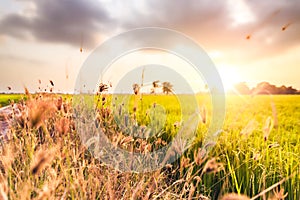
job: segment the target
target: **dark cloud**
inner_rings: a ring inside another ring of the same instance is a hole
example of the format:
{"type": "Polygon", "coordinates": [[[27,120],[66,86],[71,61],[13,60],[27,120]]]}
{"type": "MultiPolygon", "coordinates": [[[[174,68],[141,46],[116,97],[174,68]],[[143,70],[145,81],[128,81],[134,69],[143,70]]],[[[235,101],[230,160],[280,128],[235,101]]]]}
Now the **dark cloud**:
{"type": "Polygon", "coordinates": [[[108,14],[99,4],[92,0],[39,0],[34,2],[36,9],[34,12],[34,17],[25,17],[19,14],[10,14],[5,16],[0,22],[0,31],[2,34],[6,34],[20,38],[26,38],[28,34],[32,34],[38,40],[49,42],[53,42],[68,43],[77,46],[81,45],[81,40],[83,40],[85,46],[91,46],[95,40],[97,35],[101,35],[101,31],[105,32],[105,30],[109,26],[110,18],[108,14]]]}
{"type": "Polygon", "coordinates": [[[0,31],[8,34],[18,38],[25,38],[25,33],[22,31],[28,31],[26,30],[30,29],[31,23],[27,20],[22,17],[23,16],[11,14],[7,16],[6,16],[4,20],[2,20],[0,27],[0,31]]]}
{"type": "Polygon", "coordinates": [[[208,40],[212,43],[215,41],[209,39],[213,36],[219,36],[215,38],[225,39],[220,35],[218,35],[222,29],[223,35],[226,31],[227,27],[227,23],[225,23],[229,21],[229,15],[226,3],[226,1],[221,0],[217,0],[213,2],[206,0],[199,1],[195,0],[188,0],[184,1],[178,0],[167,1],[154,0],[146,2],[146,14],[142,13],[134,18],[129,19],[124,21],[123,26],[129,28],[133,28],[147,26],[157,26],[169,28],[177,30],[187,34],[197,39],[208,40]]]}
{"type": "Polygon", "coordinates": [[[15,37],[24,38],[30,33],[37,39],[42,41],[68,43],[76,46],[80,45],[82,36],[86,46],[95,47],[95,39],[97,35],[114,33],[126,30],[148,26],[156,26],[174,29],[185,33],[196,40],[208,50],[217,50],[225,52],[231,56],[244,62],[244,59],[255,59],[261,57],[268,57],[275,54],[283,52],[291,47],[300,43],[300,14],[299,10],[300,6],[300,1],[244,0],[245,3],[253,13],[256,21],[252,23],[247,23],[236,26],[232,26],[233,22],[231,16],[234,11],[233,5],[223,0],[217,0],[213,1],[207,0],[175,0],[163,1],[159,0],[143,1],[137,0],[130,3],[122,0],[116,0],[104,5],[110,5],[110,9],[102,4],[95,0],[38,0],[34,2],[36,7],[35,16],[31,18],[24,18],[24,16],[13,14],[6,15],[0,22],[0,32],[11,35],[15,37]],[[285,31],[281,30],[283,26],[292,23],[285,31]],[[246,41],[246,36],[250,34],[252,39],[246,41]]]}
{"type": "Polygon", "coordinates": [[[300,1],[275,1],[269,0],[265,1],[253,0],[245,0],[244,2],[253,14],[256,20],[253,22],[233,26],[233,20],[231,17],[234,11],[234,5],[228,3],[228,1],[219,0],[215,1],[203,0],[189,0],[185,1],[177,0],[167,1],[153,0],[146,3],[147,12],[141,12],[132,17],[121,19],[123,27],[127,29],[148,26],[158,26],[165,27],[177,30],[187,34],[196,40],[208,50],[212,50],[216,49],[227,53],[232,60],[239,60],[240,64],[246,60],[244,59],[253,60],[260,58],[273,56],[279,54],[300,43],[300,14],[299,10],[300,6],[300,1]],[[283,32],[282,27],[290,23],[292,24],[283,32]],[[250,34],[252,39],[247,40],[246,36],[250,34]]]}
{"type": "Polygon", "coordinates": [[[300,14],[299,10],[300,6],[300,1],[266,1],[253,0],[249,1],[246,1],[248,5],[257,18],[257,22],[250,28],[248,29],[251,34],[251,28],[254,35],[261,34],[262,37],[274,37],[273,44],[275,46],[279,46],[283,48],[289,47],[292,45],[298,45],[300,41],[300,14]],[[290,25],[283,32],[282,28],[290,23],[290,25]]]}
{"type": "Polygon", "coordinates": [[[45,62],[41,60],[35,59],[19,56],[8,54],[0,54],[0,67],[4,67],[3,63],[23,63],[27,64],[31,66],[39,66],[37,67],[44,66],[46,64],[45,62]]]}

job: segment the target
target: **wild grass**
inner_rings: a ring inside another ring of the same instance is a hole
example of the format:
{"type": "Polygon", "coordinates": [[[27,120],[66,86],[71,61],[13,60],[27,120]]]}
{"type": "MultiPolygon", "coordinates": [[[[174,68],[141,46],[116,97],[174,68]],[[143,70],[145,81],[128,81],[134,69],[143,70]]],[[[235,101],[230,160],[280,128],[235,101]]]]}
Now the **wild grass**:
{"type": "MultiPolygon", "coordinates": [[[[201,148],[205,133],[210,123],[212,106],[209,97],[204,95],[197,96],[198,104],[203,109],[201,113],[206,120],[200,122],[196,133],[197,137],[192,146],[181,158],[159,170],[145,173],[137,173],[121,172],[95,158],[81,140],[77,132],[72,103],[72,99],[53,94],[29,95],[25,102],[19,103],[20,112],[13,115],[14,123],[11,127],[8,141],[2,141],[0,163],[0,199],[137,199],[248,199],[252,197],[264,199],[300,199],[300,157],[299,153],[300,147],[300,96],[227,96],[227,112],[224,125],[215,145],[210,152],[206,155],[201,148]]],[[[104,132],[115,145],[128,151],[144,153],[148,151],[152,151],[165,145],[174,137],[181,126],[180,104],[174,95],[143,95],[141,100],[139,95],[133,95],[129,101],[129,114],[124,116],[125,105],[120,101],[120,97],[115,98],[109,95],[100,95],[95,122],[99,127],[106,128],[104,132]],[[140,126],[151,126],[156,134],[143,138],[135,138],[132,129],[123,129],[120,124],[131,123],[135,122],[140,126]]],[[[0,99],[6,98],[1,95],[0,99]]]]}

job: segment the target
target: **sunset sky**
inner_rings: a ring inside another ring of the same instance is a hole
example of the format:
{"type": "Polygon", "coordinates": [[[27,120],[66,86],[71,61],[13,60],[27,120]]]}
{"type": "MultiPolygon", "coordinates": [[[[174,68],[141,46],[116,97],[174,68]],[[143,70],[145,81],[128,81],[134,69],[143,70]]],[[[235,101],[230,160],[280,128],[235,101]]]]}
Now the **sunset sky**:
{"type": "Polygon", "coordinates": [[[36,91],[38,87],[38,80],[42,80],[42,87],[49,85],[49,79],[54,81],[56,90],[65,91],[72,91],[80,67],[90,53],[105,40],[124,31],[144,27],[160,27],[172,29],[183,33],[196,41],[208,54],[214,62],[227,90],[234,82],[245,82],[250,86],[255,86],[258,82],[266,81],[279,86],[283,85],[290,86],[300,89],[300,0],[263,0],[217,0],[213,1],[205,0],[170,0],[166,1],[156,0],[134,0],[130,1],[116,0],[1,0],[0,5],[0,91],[8,91],[7,87],[10,86],[14,92],[23,91],[24,85],[32,91],[36,91]]]}

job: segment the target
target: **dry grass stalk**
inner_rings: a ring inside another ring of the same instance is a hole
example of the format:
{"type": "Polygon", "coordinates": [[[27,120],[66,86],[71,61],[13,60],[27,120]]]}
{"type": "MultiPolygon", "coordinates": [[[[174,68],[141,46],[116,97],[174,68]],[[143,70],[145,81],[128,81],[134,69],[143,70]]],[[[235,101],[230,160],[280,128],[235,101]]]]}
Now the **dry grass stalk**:
{"type": "Polygon", "coordinates": [[[194,195],[196,189],[194,185],[193,184],[193,183],[190,184],[189,193],[188,200],[192,200],[193,199],[193,195],[194,195]]]}
{"type": "Polygon", "coordinates": [[[142,186],[146,185],[144,184],[144,180],[142,179],[133,190],[131,199],[133,200],[138,199],[138,198],[142,192],[142,190],[145,188],[142,186]]]}
{"type": "Polygon", "coordinates": [[[110,199],[116,199],[115,194],[115,190],[114,186],[115,184],[115,180],[116,176],[108,174],[107,184],[106,188],[108,192],[109,198],[110,199]]]}
{"type": "Polygon", "coordinates": [[[55,106],[53,102],[49,99],[37,99],[35,100],[31,100],[27,101],[28,115],[29,124],[28,125],[33,128],[39,128],[47,118],[53,117],[53,115],[55,111],[55,106]]]}
{"type": "Polygon", "coordinates": [[[200,166],[207,158],[206,151],[204,149],[198,148],[198,150],[196,151],[194,151],[194,160],[196,164],[200,166]]]}
{"type": "Polygon", "coordinates": [[[273,143],[269,145],[268,148],[275,148],[281,146],[277,143],[273,143]]]}
{"type": "Polygon", "coordinates": [[[38,198],[37,196],[36,200],[40,200],[47,199],[51,196],[52,196],[52,193],[55,188],[49,188],[48,184],[47,186],[46,184],[39,193],[38,198]]]}
{"type": "Polygon", "coordinates": [[[201,111],[200,109],[200,114],[201,120],[203,124],[206,124],[207,120],[207,111],[205,106],[202,106],[201,111]]]}
{"type": "Polygon", "coordinates": [[[27,98],[31,97],[30,93],[27,87],[24,88],[25,92],[25,95],[29,97],[27,98]]]}
{"type": "Polygon", "coordinates": [[[264,197],[266,193],[270,192],[270,191],[279,186],[292,177],[295,176],[295,175],[297,171],[295,171],[295,172],[288,176],[289,177],[284,178],[278,182],[274,184],[266,189],[265,189],[261,192],[255,196],[250,199],[250,200],[254,200],[262,196],[264,197]]]}
{"type": "Polygon", "coordinates": [[[181,122],[177,121],[173,124],[173,125],[175,129],[180,127],[181,126],[181,122]]]}
{"type": "Polygon", "coordinates": [[[62,108],[63,100],[61,96],[60,95],[57,99],[56,104],[57,110],[59,110],[59,112],[62,108]]]}
{"type": "Polygon", "coordinates": [[[250,198],[244,195],[232,193],[228,194],[227,194],[223,196],[220,200],[250,200],[250,198]]]}
{"type": "Polygon", "coordinates": [[[136,83],[135,84],[134,83],[132,87],[133,87],[134,94],[137,95],[140,93],[140,85],[136,83]]]}
{"type": "Polygon", "coordinates": [[[180,163],[180,167],[183,171],[184,168],[188,168],[191,164],[190,159],[185,157],[186,156],[182,156],[181,159],[180,163]]]}
{"type": "MultiPolygon", "coordinates": [[[[10,151],[15,151],[17,156],[13,156],[13,160],[7,160],[6,166],[13,170],[13,175],[9,177],[15,187],[10,187],[4,194],[11,194],[10,199],[20,199],[23,194],[24,198],[48,199],[56,198],[93,199],[163,199],[174,198],[191,199],[208,199],[199,194],[198,188],[202,182],[202,175],[205,173],[216,173],[224,169],[223,165],[216,158],[212,158],[205,164],[207,157],[205,150],[200,149],[194,152],[194,161],[184,157],[177,163],[167,165],[164,170],[142,175],[128,173],[124,174],[115,171],[94,158],[81,144],[76,135],[70,128],[72,108],[61,98],[53,96],[43,96],[36,99],[30,99],[26,104],[21,115],[25,116],[24,121],[33,120],[29,117],[29,112],[30,103],[49,102],[48,106],[53,107],[53,111],[50,116],[44,113],[40,120],[41,125],[18,130],[15,134],[13,146],[18,148],[10,151]],[[47,142],[41,143],[35,133],[43,134],[47,131],[52,131],[61,133],[60,137],[47,138],[47,142]],[[59,141],[61,151],[51,150],[56,142],[53,141],[59,141]],[[181,174],[180,181],[178,178],[180,165],[185,172],[181,174]],[[22,164],[32,163],[32,167],[27,169],[22,164]],[[31,172],[35,176],[25,176],[31,172]],[[196,174],[190,173],[199,169],[196,174]],[[23,145],[25,140],[27,146],[23,145]],[[34,162],[30,161],[34,157],[34,162]]],[[[115,126],[112,114],[104,109],[97,109],[98,114],[97,118],[101,119],[98,127],[103,128],[102,122],[105,121],[112,129],[105,127],[104,131],[112,140],[116,146],[120,145],[127,150],[134,148],[140,152],[147,152],[158,147],[164,146],[166,142],[160,138],[156,142],[152,143],[143,139],[138,140],[135,138],[122,133],[122,130],[115,130],[115,126]]],[[[182,139],[176,143],[176,149],[179,153],[186,149],[186,141],[182,139]]],[[[131,124],[131,117],[129,114],[126,120],[122,115],[122,121],[126,121],[129,128],[131,124]]],[[[286,195],[279,190],[278,197],[286,195]]],[[[7,174],[3,173],[5,180],[8,180],[7,174]]],[[[7,155],[13,155],[15,152],[12,152],[7,155]]],[[[231,195],[226,195],[222,198],[229,197],[231,195]]],[[[243,197],[237,195],[231,197],[243,197]]],[[[107,102],[107,99],[101,100],[107,102]]],[[[2,193],[0,187],[0,196],[2,193]]],[[[243,199],[249,199],[247,196],[243,199]]]]}
{"type": "Polygon", "coordinates": [[[71,124],[69,119],[65,117],[64,117],[60,119],[56,122],[55,126],[57,131],[60,135],[67,134],[69,132],[70,128],[70,124],[71,124]]]}
{"type": "Polygon", "coordinates": [[[250,120],[252,121],[248,122],[248,124],[244,127],[240,133],[242,135],[247,137],[248,136],[252,134],[255,129],[256,131],[256,129],[258,126],[258,122],[254,120],[250,120]]]}
{"type": "MultiPolygon", "coordinates": [[[[1,168],[2,172],[7,173],[6,170],[10,169],[13,162],[16,156],[16,150],[17,152],[16,146],[10,143],[9,143],[5,146],[6,147],[0,150],[2,150],[0,160],[1,165],[3,165],[3,171],[1,168]]],[[[1,167],[2,169],[2,166],[1,167]]]]}
{"type": "Polygon", "coordinates": [[[55,155],[56,149],[56,147],[50,150],[42,149],[36,152],[34,157],[35,159],[33,164],[31,168],[31,172],[33,175],[37,175],[51,163],[55,155]]]}
{"type": "Polygon", "coordinates": [[[267,141],[269,136],[269,135],[271,132],[273,128],[273,123],[274,125],[272,118],[270,117],[269,116],[266,120],[264,127],[263,126],[264,140],[267,141]]]}
{"type": "Polygon", "coordinates": [[[275,105],[273,101],[271,104],[272,110],[272,114],[274,123],[274,127],[275,129],[278,128],[278,119],[277,110],[275,105]]]}
{"type": "Polygon", "coordinates": [[[282,187],[278,192],[278,188],[277,188],[273,190],[274,194],[274,198],[273,196],[270,200],[284,200],[288,195],[288,193],[284,193],[284,189],[282,187]]]}
{"type": "Polygon", "coordinates": [[[256,153],[254,153],[253,156],[253,160],[255,160],[256,161],[261,159],[262,157],[260,153],[258,152],[256,153]]]}
{"type": "Polygon", "coordinates": [[[2,178],[0,180],[0,200],[8,200],[8,195],[7,197],[8,189],[7,184],[3,181],[5,180],[1,180],[2,178]]]}
{"type": "Polygon", "coordinates": [[[221,171],[224,170],[224,167],[222,163],[216,161],[218,160],[215,158],[211,158],[213,159],[208,160],[203,169],[202,174],[207,173],[216,173],[221,171]]]}

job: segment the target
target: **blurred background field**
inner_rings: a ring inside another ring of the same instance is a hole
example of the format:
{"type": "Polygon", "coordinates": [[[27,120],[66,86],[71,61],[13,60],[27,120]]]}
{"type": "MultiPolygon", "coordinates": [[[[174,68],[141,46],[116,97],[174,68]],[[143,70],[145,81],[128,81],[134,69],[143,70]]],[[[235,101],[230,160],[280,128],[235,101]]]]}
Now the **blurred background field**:
{"type": "Polygon", "coordinates": [[[3,107],[8,105],[12,102],[18,102],[18,100],[19,100],[25,95],[17,94],[0,94],[0,107],[3,107]]]}

